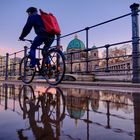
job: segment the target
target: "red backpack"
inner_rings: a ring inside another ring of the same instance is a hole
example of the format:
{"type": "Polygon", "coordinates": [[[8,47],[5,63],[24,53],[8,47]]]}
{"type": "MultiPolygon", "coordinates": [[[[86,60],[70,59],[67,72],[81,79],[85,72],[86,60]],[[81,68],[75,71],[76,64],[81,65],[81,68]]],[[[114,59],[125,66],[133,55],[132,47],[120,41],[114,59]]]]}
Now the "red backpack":
{"type": "Polygon", "coordinates": [[[44,24],[45,28],[48,33],[52,33],[58,35],[56,34],[60,34],[61,30],[60,32],[60,28],[56,18],[52,13],[47,13],[43,11],[40,9],[40,14],[44,24]]]}

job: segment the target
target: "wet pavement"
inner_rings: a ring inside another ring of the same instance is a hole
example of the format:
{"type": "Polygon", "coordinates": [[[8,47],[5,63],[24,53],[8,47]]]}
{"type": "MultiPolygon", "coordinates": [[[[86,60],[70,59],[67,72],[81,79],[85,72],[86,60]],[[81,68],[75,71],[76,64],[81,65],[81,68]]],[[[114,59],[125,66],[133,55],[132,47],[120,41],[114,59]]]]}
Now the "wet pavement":
{"type": "Polygon", "coordinates": [[[140,90],[136,89],[120,88],[107,87],[101,88],[100,86],[90,87],[64,85],[60,85],[59,87],[50,87],[45,84],[37,84],[27,85],[7,83],[1,83],[0,86],[0,140],[140,140],[140,90]]]}

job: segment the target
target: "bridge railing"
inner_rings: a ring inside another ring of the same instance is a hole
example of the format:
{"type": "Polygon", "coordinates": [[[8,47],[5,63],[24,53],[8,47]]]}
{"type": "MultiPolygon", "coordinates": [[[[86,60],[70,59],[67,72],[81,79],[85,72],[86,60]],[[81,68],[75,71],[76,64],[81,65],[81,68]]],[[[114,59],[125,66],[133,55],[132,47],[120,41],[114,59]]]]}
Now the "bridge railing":
{"type": "Polygon", "coordinates": [[[24,56],[23,54],[24,50],[22,50],[11,54],[7,53],[6,52],[6,56],[1,57],[0,60],[0,74],[1,78],[0,79],[4,80],[8,80],[9,78],[9,80],[14,78],[15,80],[16,76],[18,79],[19,75],[19,68],[20,62],[23,56],[24,56]]]}
{"type": "MultiPolygon", "coordinates": [[[[140,5],[135,3],[130,6],[131,10],[131,13],[126,14],[106,21],[100,23],[71,33],[61,36],[61,40],[72,35],[77,34],[83,32],[85,33],[85,43],[86,48],[82,50],[73,50],[73,47],[69,52],[65,53],[66,58],[67,70],[68,73],[74,73],[79,74],[77,73],[88,74],[95,74],[95,77],[100,76],[111,76],[116,74],[116,76],[120,75],[127,75],[125,76],[129,78],[124,81],[131,81],[135,83],[140,82],[140,74],[139,70],[140,66],[139,58],[140,60],[139,53],[140,55],[139,42],[140,41],[139,34],[138,14],[140,11],[138,8],[139,6],[140,5]],[[99,26],[118,20],[123,19],[126,17],[130,17],[131,15],[132,23],[132,33],[131,40],[127,40],[109,44],[102,45],[95,48],[89,48],[89,30],[94,29],[99,26]],[[131,48],[132,52],[128,54],[126,53],[121,54],[119,55],[116,51],[116,55],[112,56],[111,57],[110,51],[113,47],[122,45],[126,45],[129,44],[131,48]],[[104,49],[105,53],[105,57],[97,57],[91,56],[89,55],[93,52],[91,51],[102,50],[100,49],[104,49]],[[80,52],[80,56],[83,55],[83,57],[79,57],[80,59],[79,58],[78,60],[78,55],[80,52]],[[113,62],[111,64],[111,61],[115,61],[113,62]]],[[[123,77],[122,79],[123,81],[125,79],[123,77]]]]}
{"type": "MultiPolygon", "coordinates": [[[[64,53],[66,58],[66,72],[68,73],[85,74],[89,74],[93,75],[93,74],[98,77],[107,76],[111,75],[112,76],[125,75],[129,76],[131,81],[135,83],[139,83],[140,81],[140,70],[139,72],[140,64],[140,60],[139,53],[140,55],[139,43],[140,39],[139,36],[139,32],[138,13],[140,12],[139,8],[139,4],[133,4],[130,6],[131,10],[131,12],[127,14],[108,20],[92,26],[64,35],[60,36],[58,36],[56,40],[56,44],[59,45],[65,46],[64,44],[59,41],[65,40],[72,35],[79,34],[84,32],[85,40],[85,44],[86,48],[82,50],[79,50],[67,52],[64,53]],[[91,31],[91,29],[95,29],[95,28],[117,20],[122,19],[131,16],[132,22],[132,33],[131,40],[127,40],[114,43],[106,44],[101,46],[97,46],[93,48],[89,48],[89,31],[91,31]],[[129,54],[123,53],[119,55],[119,54],[112,56],[110,53],[110,51],[113,47],[122,45],[125,44],[131,44],[132,48],[131,47],[132,53],[129,54]],[[100,57],[98,53],[101,49],[104,50],[104,56],[100,57]]],[[[0,74],[2,79],[3,77],[6,81],[7,80],[11,77],[19,77],[19,65],[21,58],[16,55],[22,54],[19,56],[23,56],[26,55],[27,51],[27,47],[25,46],[24,50],[10,54],[7,53],[6,56],[0,58],[0,74]]]]}

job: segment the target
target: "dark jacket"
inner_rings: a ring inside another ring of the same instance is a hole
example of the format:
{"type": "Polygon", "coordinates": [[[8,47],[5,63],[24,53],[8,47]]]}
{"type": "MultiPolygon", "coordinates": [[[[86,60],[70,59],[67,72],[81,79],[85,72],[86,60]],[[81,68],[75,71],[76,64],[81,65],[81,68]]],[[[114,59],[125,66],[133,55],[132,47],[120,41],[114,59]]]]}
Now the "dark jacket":
{"type": "Polygon", "coordinates": [[[33,14],[29,16],[25,25],[22,32],[20,37],[18,38],[23,38],[27,36],[30,32],[33,27],[34,29],[36,34],[39,35],[44,36],[45,35],[49,36],[47,35],[51,36],[51,34],[47,33],[45,30],[45,28],[43,22],[41,18],[41,16],[36,13],[33,13],[33,14]]]}

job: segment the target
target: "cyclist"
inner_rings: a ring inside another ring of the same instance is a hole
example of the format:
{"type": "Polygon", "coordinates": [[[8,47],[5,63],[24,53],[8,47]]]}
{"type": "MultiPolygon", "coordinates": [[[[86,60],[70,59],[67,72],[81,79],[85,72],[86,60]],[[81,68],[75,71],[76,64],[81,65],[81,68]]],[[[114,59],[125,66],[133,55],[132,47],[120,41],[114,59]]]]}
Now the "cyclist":
{"type": "Polygon", "coordinates": [[[50,47],[53,42],[55,38],[55,35],[50,33],[46,32],[43,22],[40,15],[39,16],[37,8],[33,7],[29,7],[26,11],[28,14],[28,18],[26,23],[19,38],[19,40],[24,40],[24,39],[30,32],[33,27],[37,36],[34,39],[30,49],[29,55],[31,60],[30,65],[30,67],[35,67],[36,61],[36,51],[37,47],[41,45],[44,41],[45,46],[44,50],[50,47]]]}

